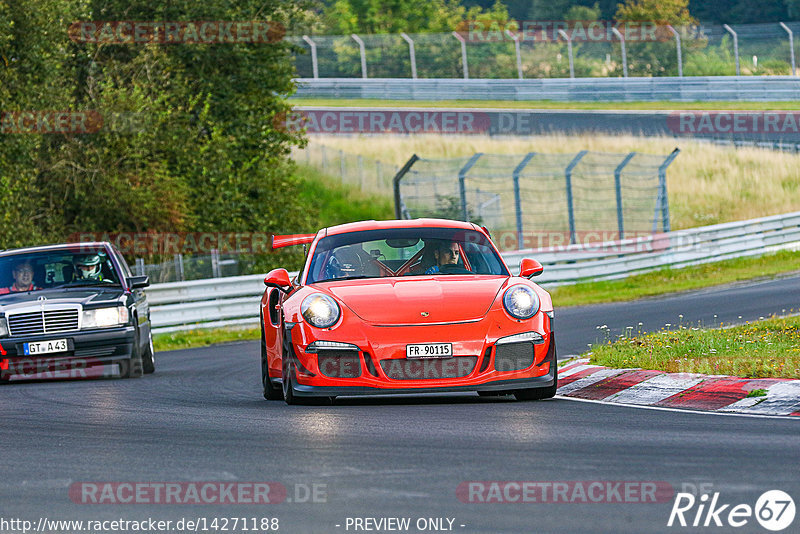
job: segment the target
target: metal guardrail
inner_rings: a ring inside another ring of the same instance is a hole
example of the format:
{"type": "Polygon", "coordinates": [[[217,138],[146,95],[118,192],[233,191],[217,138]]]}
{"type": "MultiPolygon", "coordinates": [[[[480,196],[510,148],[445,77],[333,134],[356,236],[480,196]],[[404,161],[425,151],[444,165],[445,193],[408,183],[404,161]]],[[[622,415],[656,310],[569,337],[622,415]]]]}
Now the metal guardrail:
{"type": "MultiPolygon", "coordinates": [[[[529,249],[502,254],[512,272],[517,272],[522,257],[533,257],[545,266],[544,273],[535,280],[548,287],[588,280],[614,279],[667,267],[681,267],[739,257],[752,256],[786,248],[800,248],[800,212],[658,234],[646,237],[599,244],[595,246],[571,245],[556,249],[529,249]]],[[[155,333],[201,328],[257,325],[259,316],[259,298],[263,293],[263,275],[244,276],[153,285],[147,290],[155,333]]]]}
{"type": "Polygon", "coordinates": [[[402,100],[508,100],[515,101],[538,100],[575,101],[781,101],[800,100],[800,77],[782,76],[694,76],[686,77],[575,78],[531,79],[439,79],[349,78],[301,78],[296,80],[298,84],[297,97],[402,100]]]}

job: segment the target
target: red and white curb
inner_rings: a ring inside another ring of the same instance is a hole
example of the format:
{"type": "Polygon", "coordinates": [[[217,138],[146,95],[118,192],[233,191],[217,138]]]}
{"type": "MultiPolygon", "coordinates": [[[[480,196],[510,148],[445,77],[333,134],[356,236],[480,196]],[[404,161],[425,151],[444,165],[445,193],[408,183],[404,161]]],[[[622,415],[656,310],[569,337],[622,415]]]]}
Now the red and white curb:
{"type": "Polygon", "coordinates": [[[633,405],[708,411],[724,413],[736,413],[764,415],[800,416],[800,380],[788,379],[751,379],[727,376],[686,373],[668,373],[660,371],[637,369],[614,369],[590,364],[587,358],[571,361],[559,369],[559,386],[556,394],[573,398],[633,405]],[[761,389],[766,390],[767,396],[747,397],[749,392],[761,389]]]}

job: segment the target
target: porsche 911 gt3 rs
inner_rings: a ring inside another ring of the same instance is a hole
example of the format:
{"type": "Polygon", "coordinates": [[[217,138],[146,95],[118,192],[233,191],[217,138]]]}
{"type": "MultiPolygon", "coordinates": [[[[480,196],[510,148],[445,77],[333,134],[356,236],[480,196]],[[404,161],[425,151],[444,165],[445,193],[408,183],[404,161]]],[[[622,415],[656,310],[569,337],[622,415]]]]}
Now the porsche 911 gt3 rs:
{"type": "Polygon", "coordinates": [[[282,398],[291,405],[311,398],[379,394],[477,391],[481,395],[513,394],[520,400],[552,398],[558,386],[552,300],[547,292],[528,279],[542,272],[542,266],[533,259],[522,260],[519,276],[512,276],[485,229],[471,223],[434,219],[353,222],[307,234],[273,237],[273,248],[295,245],[309,245],[304,267],[292,280],[286,269],[274,269],[265,278],[266,289],[261,301],[262,348],[261,365],[264,398],[271,400],[282,398]]]}

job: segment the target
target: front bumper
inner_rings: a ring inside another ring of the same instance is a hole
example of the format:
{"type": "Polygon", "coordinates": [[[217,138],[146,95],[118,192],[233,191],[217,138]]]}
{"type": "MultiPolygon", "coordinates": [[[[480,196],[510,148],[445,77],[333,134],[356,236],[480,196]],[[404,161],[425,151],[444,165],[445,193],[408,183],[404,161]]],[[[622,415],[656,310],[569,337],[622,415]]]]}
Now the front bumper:
{"type": "MultiPolygon", "coordinates": [[[[533,363],[523,368],[505,372],[495,358],[497,354],[496,340],[471,340],[472,349],[465,353],[475,356],[476,364],[467,374],[429,379],[405,377],[401,379],[392,378],[383,364],[411,362],[403,358],[398,358],[397,345],[390,351],[393,356],[370,353],[375,350],[375,344],[357,353],[360,369],[355,371],[352,376],[346,378],[325,376],[314,355],[305,352],[293,342],[293,359],[297,370],[292,381],[294,395],[305,397],[431,393],[436,392],[512,392],[524,389],[552,387],[556,380],[557,359],[554,334],[548,329],[551,325],[547,319],[537,324],[539,332],[544,332],[544,343],[533,345],[533,363]]],[[[460,360],[457,356],[448,360],[460,360]]],[[[448,362],[447,358],[436,362],[448,362]]],[[[457,369],[455,364],[449,368],[457,369]]],[[[454,342],[454,347],[461,345],[454,342]]]]}
{"type": "Polygon", "coordinates": [[[135,330],[133,325],[92,330],[0,338],[0,345],[5,353],[0,359],[6,362],[0,370],[0,378],[5,380],[21,378],[86,378],[104,376],[108,375],[108,365],[116,363],[127,362],[131,357],[135,340],[135,330]],[[35,355],[24,355],[24,343],[50,341],[57,339],[66,339],[68,348],[67,352],[50,353],[35,355]]]}

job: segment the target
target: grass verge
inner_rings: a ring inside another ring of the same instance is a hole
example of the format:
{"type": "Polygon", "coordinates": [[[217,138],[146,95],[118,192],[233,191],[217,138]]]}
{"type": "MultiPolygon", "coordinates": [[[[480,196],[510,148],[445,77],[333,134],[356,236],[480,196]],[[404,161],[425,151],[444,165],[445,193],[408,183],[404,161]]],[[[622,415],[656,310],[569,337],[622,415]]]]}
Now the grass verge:
{"type": "Polygon", "coordinates": [[[220,328],[218,329],[207,329],[188,330],[169,333],[155,334],[153,337],[154,348],[157,352],[203,347],[221,343],[251,340],[258,340],[260,335],[260,328],[234,329],[228,329],[220,328]]]}
{"type": "Polygon", "coordinates": [[[394,108],[411,107],[432,108],[436,107],[447,108],[487,108],[510,109],[555,109],[598,110],[763,110],[800,110],[800,101],[759,102],[743,102],[735,101],[703,102],[699,101],[687,102],[660,101],[652,102],[567,102],[547,100],[517,101],[489,100],[446,100],[440,101],[418,100],[343,99],[327,98],[290,98],[293,106],[344,107],[382,107],[394,108]]]}
{"type": "Polygon", "coordinates": [[[386,196],[369,195],[354,187],[337,183],[336,179],[326,175],[312,167],[298,164],[297,175],[302,181],[302,188],[298,193],[304,205],[317,215],[321,228],[349,222],[374,219],[379,220],[394,219],[393,198],[386,196]]]}
{"type": "Polygon", "coordinates": [[[749,378],[800,378],[800,316],[780,318],[771,318],[728,328],[711,329],[689,328],[682,326],[677,330],[664,330],[653,333],[622,338],[615,342],[593,346],[589,356],[592,364],[616,368],[640,368],[673,372],[683,372],[735,376],[749,378]]]}
{"type": "Polygon", "coordinates": [[[774,253],[752,258],[739,258],[677,269],[665,269],[632,276],[620,280],[585,282],[566,286],[557,286],[550,291],[555,308],[601,303],[628,301],[643,298],[755,279],[796,271],[800,265],[800,251],[783,250],[774,253]]]}

